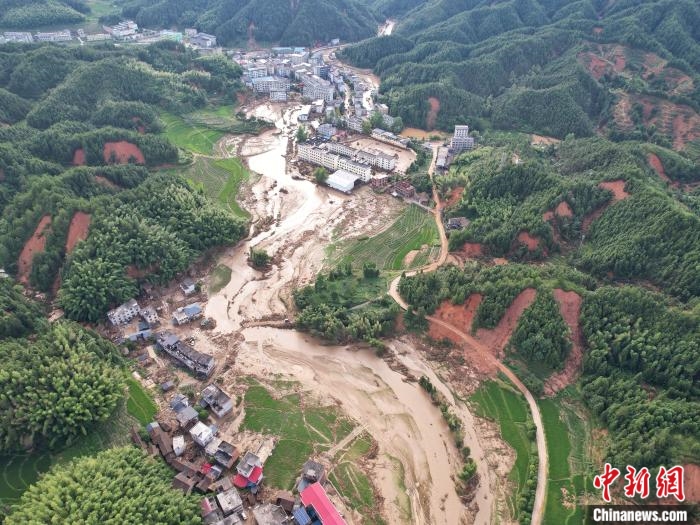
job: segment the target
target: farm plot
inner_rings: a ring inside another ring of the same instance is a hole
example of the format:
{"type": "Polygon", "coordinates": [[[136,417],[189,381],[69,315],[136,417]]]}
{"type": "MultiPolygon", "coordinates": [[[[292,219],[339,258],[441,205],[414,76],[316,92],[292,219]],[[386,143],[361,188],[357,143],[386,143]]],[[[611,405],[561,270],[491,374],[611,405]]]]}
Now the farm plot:
{"type": "Polygon", "coordinates": [[[214,146],[221,138],[224,134],[224,132],[208,128],[204,126],[196,125],[186,122],[183,118],[169,113],[162,113],[160,117],[165,126],[165,136],[176,146],[185,150],[204,155],[211,154],[214,146]]]}
{"type": "MultiPolygon", "coordinates": [[[[433,217],[416,205],[410,205],[389,228],[375,236],[370,238],[350,239],[337,248],[331,259],[334,264],[350,262],[357,266],[367,262],[374,262],[379,269],[396,271],[404,269],[405,260],[408,253],[415,250],[420,250],[425,255],[416,257],[422,263],[426,263],[436,252],[430,248],[439,244],[438,232],[433,217]]],[[[414,259],[411,265],[415,267],[417,263],[414,259]]]]}
{"type": "Polygon", "coordinates": [[[244,398],[245,415],[242,427],[244,429],[278,437],[274,452],[265,465],[266,482],[269,486],[289,490],[293,488],[296,478],[304,462],[314,455],[328,450],[351,432],[355,426],[353,422],[339,414],[336,408],[330,406],[324,407],[307,400],[304,392],[294,392],[275,398],[266,387],[254,382],[247,391],[244,398]]]}
{"type": "Polygon", "coordinates": [[[250,217],[248,213],[240,207],[237,198],[241,184],[248,179],[249,173],[240,160],[235,158],[223,159],[217,159],[201,157],[197,157],[192,164],[183,169],[172,170],[181,174],[195,186],[201,188],[210,199],[235,215],[244,218],[250,217]]]}
{"type": "Polygon", "coordinates": [[[374,444],[372,437],[366,432],[362,432],[343,449],[338,452],[334,458],[335,465],[329,475],[330,481],[341,494],[349,507],[355,509],[371,523],[383,523],[378,511],[379,505],[375,497],[374,491],[368,477],[358,466],[359,462],[371,455],[374,444]]]}
{"type": "Polygon", "coordinates": [[[538,402],[542,415],[549,457],[549,475],[543,523],[547,525],[561,524],[572,525],[584,522],[584,511],[580,501],[586,500],[586,493],[591,487],[594,470],[588,459],[591,455],[585,450],[589,444],[589,432],[584,421],[571,405],[566,404],[558,398],[553,399],[543,399],[538,402]]]}
{"type": "Polygon", "coordinates": [[[530,463],[535,459],[536,451],[533,446],[534,434],[531,430],[532,423],[528,413],[528,408],[524,397],[506,382],[500,381],[489,381],[480,387],[470,398],[470,402],[476,409],[477,415],[494,421],[499,424],[502,439],[512,447],[516,454],[515,464],[509,476],[510,480],[516,485],[509,502],[511,515],[516,516],[516,501],[526,490],[528,471],[530,463]]]}

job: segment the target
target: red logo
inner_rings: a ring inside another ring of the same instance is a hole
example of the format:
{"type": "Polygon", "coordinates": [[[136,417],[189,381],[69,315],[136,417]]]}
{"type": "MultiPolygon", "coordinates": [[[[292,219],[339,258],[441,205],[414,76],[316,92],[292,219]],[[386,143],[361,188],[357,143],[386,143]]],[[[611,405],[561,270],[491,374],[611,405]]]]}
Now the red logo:
{"type": "Polygon", "coordinates": [[[667,470],[666,468],[662,466],[656,478],[657,493],[656,494],[658,498],[673,496],[680,502],[684,501],[685,499],[683,483],[684,477],[684,466],[676,466],[667,470]]]}
{"type": "Polygon", "coordinates": [[[610,502],[611,500],[609,488],[612,483],[620,476],[620,470],[611,466],[609,463],[605,463],[604,471],[603,474],[596,476],[593,481],[594,488],[603,489],[603,498],[606,502],[610,502]]]}
{"type": "Polygon", "coordinates": [[[624,489],[624,493],[626,497],[632,498],[638,493],[642,499],[647,498],[649,494],[649,485],[650,473],[647,467],[644,467],[638,471],[633,467],[628,465],[626,468],[627,472],[624,479],[628,481],[624,489]]]}

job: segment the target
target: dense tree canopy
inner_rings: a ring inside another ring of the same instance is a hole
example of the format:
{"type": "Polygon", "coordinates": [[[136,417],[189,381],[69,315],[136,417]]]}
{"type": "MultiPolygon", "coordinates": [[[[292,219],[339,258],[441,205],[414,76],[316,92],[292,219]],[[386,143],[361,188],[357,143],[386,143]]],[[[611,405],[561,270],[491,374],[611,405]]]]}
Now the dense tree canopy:
{"type": "Polygon", "coordinates": [[[22,337],[32,332],[37,328],[44,323],[43,317],[44,313],[42,309],[37,303],[30,301],[23,296],[21,287],[16,285],[10,278],[0,278],[0,340],[7,338],[22,337]]]}
{"type": "Polygon", "coordinates": [[[160,459],[149,457],[136,448],[124,447],[102,452],[96,456],[78,459],[67,465],[56,467],[24,493],[19,503],[6,520],[7,525],[36,525],[49,523],[162,524],[174,524],[193,525],[201,523],[199,500],[196,496],[186,496],[170,488],[172,472],[160,459]]]}
{"type": "Polygon", "coordinates": [[[93,423],[106,420],[115,409],[117,401],[122,395],[122,372],[109,363],[117,359],[116,348],[109,342],[75,324],[59,322],[32,341],[24,339],[6,340],[0,342],[0,354],[3,364],[0,375],[0,449],[10,450],[28,446],[52,445],[86,434],[93,423]]]}

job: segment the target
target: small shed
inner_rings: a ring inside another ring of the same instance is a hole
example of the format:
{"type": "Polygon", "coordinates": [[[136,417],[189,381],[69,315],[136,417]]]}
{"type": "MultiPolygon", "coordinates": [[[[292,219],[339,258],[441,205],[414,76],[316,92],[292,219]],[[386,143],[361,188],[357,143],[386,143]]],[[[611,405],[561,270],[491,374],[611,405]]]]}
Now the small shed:
{"type": "Polygon", "coordinates": [[[186,406],[176,414],[176,418],[181,428],[185,428],[196,421],[198,421],[198,414],[196,410],[192,407],[186,406]]]}

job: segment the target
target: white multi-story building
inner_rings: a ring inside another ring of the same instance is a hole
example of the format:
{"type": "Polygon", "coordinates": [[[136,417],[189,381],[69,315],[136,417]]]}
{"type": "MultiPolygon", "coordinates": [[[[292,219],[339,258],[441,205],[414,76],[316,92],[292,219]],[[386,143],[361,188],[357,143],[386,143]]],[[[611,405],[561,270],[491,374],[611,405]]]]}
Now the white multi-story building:
{"type": "Polygon", "coordinates": [[[456,125],[453,138],[452,139],[450,147],[454,153],[458,153],[467,150],[473,149],[475,143],[474,138],[469,136],[469,125],[456,125]]]}
{"type": "Polygon", "coordinates": [[[273,102],[286,102],[288,98],[288,96],[287,91],[281,90],[271,90],[270,93],[270,101],[273,102]]]}
{"type": "Polygon", "coordinates": [[[33,38],[30,32],[5,32],[4,35],[5,40],[9,42],[26,43],[33,43],[33,38]]]}
{"type": "Polygon", "coordinates": [[[372,149],[362,150],[356,149],[341,143],[331,143],[325,144],[328,151],[348,157],[357,162],[370,165],[386,171],[393,171],[396,166],[396,156],[389,155],[380,151],[372,149]]]}
{"type": "Polygon", "coordinates": [[[371,166],[343,157],[339,157],[336,169],[343,170],[358,176],[363,182],[369,182],[372,178],[372,170],[371,166]]]}
{"type": "Polygon", "coordinates": [[[115,326],[126,324],[140,314],[140,307],[135,299],[132,299],[107,313],[107,316],[111,323],[115,326]]]}
{"type": "Polygon", "coordinates": [[[103,26],[103,28],[106,32],[111,34],[115,38],[127,38],[131,36],[135,35],[138,29],[138,25],[133,21],[127,20],[113,26],[103,26]]]}
{"type": "Polygon", "coordinates": [[[328,103],[333,102],[335,95],[335,88],[330,82],[313,75],[304,75],[302,79],[303,87],[303,96],[312,100],[321,99],[328,103]]]}
{"type": "Polygon", "coordinates": [[[287,92],[290,88],[290,84],[289,80],[281,77],[275,77],[270,76],[266,77],[252,78],[253,89],[259,93],[269,93],[273,91],[282,91],[287,92]]]}
{"type": "Polygon", "coordinates": [[[67,30],[62,31],[54,32],[37,32],[34,37],[36,41],[41,42],[57,42],[72,41],[71,31],[67,30]]]}

